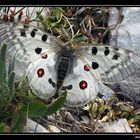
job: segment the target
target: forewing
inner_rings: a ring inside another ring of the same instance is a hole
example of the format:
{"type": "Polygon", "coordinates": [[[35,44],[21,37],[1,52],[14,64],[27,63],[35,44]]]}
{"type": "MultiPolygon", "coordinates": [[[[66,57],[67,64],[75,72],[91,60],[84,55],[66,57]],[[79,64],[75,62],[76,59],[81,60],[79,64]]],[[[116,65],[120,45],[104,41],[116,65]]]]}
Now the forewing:
{"type": "Polygon", "coordinates": [[[37,58],[41,56],[45,53],[49,53],[49,52],[57,50],[58,46],[59,46],[57,41],[56,41],[55,37],[53,37],[49,34],[44,31],[43,31],[32,26],[26,27],[22,24],[10,23],[1,23],[0,26],[0,44],[7,43],[8,45],[8,51],[9,55],[17,54],[16,55],[16,59],[23,61],[29,62],[33,61],[37,58]]]}
{"type": "Polygon", "coordinates": [[[7,54],[7,60],[10,60],[13,55],[15,55],[15,69],[17,74],[16,76],[18,80],[23,74],[24,74],[28,67],[30,63],[38,60],[39,59],[45,58],[50,54],[53,52],[56,52],[56,54],[59,50],[60,49],[59,44],[61,41],[57,42],[57,38],[54,37],[42,30],[32,26],[29,26],[25,27],[24,24],[20,23],[16,23],[12,22],[12,23],[7,22],[5,23],[1,23],[0,26],[0,45],[3,46],[1,45],[5,43],[8,45],[7,54]]]}

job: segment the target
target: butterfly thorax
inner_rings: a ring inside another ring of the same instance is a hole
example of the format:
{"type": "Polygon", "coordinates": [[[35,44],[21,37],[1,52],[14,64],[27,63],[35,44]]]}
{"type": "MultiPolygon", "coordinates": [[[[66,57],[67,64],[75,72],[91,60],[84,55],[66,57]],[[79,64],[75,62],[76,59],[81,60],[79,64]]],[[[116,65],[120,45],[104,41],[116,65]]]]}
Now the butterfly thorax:
{"type": "Polygon", "coordinates": [[[73,52],[74,53],[73,49],[71,49],[63,48],[59,54],[58,57],[58,62],[56,66],[57,74],[57,78],[56,89],[56,93],[58,93],[62,86],[66,77],[72,72],[74,60],[74,56],[73,52]]]}

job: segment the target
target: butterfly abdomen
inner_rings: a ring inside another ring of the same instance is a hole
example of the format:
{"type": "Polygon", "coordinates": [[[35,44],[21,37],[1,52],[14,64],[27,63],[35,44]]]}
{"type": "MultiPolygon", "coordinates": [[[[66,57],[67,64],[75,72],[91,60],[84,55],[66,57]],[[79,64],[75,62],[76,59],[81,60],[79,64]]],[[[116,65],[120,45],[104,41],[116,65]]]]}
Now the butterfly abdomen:
{"type": "Polygon", "coordinates": [[[59,89],[60,89],[62,85],[64,80],[68,74],[69,73],[70,65],[70,59],[66,57],[61,56],[61,57],[58,64],[57,75],[57,84],[56,88],[58,88],[55,90],[59,91],[59,89]]]}
{"type": "Polygon", "coordinates": [[[58,57],[58,63],[56,68],[57,74],[57,79],[56,88],[56,92],[60,92],[59,91],[63,85],[65,79],[71,72],[73,65],[73,53],[72,51],[68,49],[63,49],[65,50],[62,50],[58,57]]]}

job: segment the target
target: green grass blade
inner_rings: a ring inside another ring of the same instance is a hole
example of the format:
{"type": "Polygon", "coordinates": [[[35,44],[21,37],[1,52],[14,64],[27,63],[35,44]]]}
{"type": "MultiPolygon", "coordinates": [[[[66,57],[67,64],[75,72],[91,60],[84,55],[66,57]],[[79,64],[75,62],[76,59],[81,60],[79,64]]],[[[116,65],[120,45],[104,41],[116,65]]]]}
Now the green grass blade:
{"type": "Polygon", "coordinates": [[[8,45],[4,44],[1,49],[0,52],[0,84],[1,84],[6,81],[6,56],[7,46],[8,45]]]}
{"type": "Polygon", "coordinates": [[[8,69],[8,77],[13,70],[14,72],[15,62],[15,54],[10,62],[8,69]]]}
{"type": "Polygon", "coordinates": [[[48,105],[47,105],[46,109],[44,113],[44,116],[52,115],[53,114],[57,111],[62,107],[63,107],[64,104],[66,100],[67,94],[67,92],[63,92],[54,102],[48,105]]]}
{"type": "Polygon", "coordinates": [[[15,86],[14,82],[15,72],[14,71],[10,73],[8,81],[9,93],[10,98],[12,99],[14,97],[15,93],[15,86]]]}
{"type": "Polygon", "coordinates": [[[22,132],[25,125],[26,125],[27,115],[26,113],[21,110],[18,112],[14,112],[14,114],[13,114],[11,123],[10,128],[12,132],[22,132]]]}
{"type": "Polygon", "coordinates": [[[66,99],[67,93],[65,92],[63,93],[52,103],[46,106],[45,104],[40,101],[40,102],[37,100],[31,100],[28,105],[30,106],[27,107],[27,103],[26,105],[23,105],[23,109],[22,110],[26,112],[27,112],[27,108],[28,108],[28,115],[30,117],[38,117],[47,116],[53,114],[57,111],[62,107],[63,107],[64,104],[66,99]]]}

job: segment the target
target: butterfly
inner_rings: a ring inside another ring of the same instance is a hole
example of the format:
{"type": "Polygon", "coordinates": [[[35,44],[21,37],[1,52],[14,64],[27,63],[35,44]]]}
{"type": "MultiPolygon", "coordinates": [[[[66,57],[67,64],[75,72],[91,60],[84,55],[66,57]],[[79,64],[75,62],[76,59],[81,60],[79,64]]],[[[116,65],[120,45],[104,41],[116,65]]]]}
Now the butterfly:
{"type": "Polygon", "coordinates": [[[16,59],[16,64],[19,68],[22,66],[21,70],[26,71],[29,82],[30,87],[33,93],[39,97],[47,100],[53,97],[57,98],[62,91],[67,91],[66,105],[73,107],[83,106],[90,101],[96,98],[99,92],[100,93],[108,97],[113,92],[102,83],[111,82],[117,82],[122,80],[140,68],[140,58],[135,54],[131,51],[121,48],[114,47],[107,45],[76,45],[70,42],[64,43],[63,41],[56,37],[39,28],[30,25],[26,26],[22,23],[8,22],[0,22],[0,44],[7,43],[8,47],[8,57],[11,58],[14,54],[16,59]],[[26,65],[24,68],[24,64],[26,65]]]}

